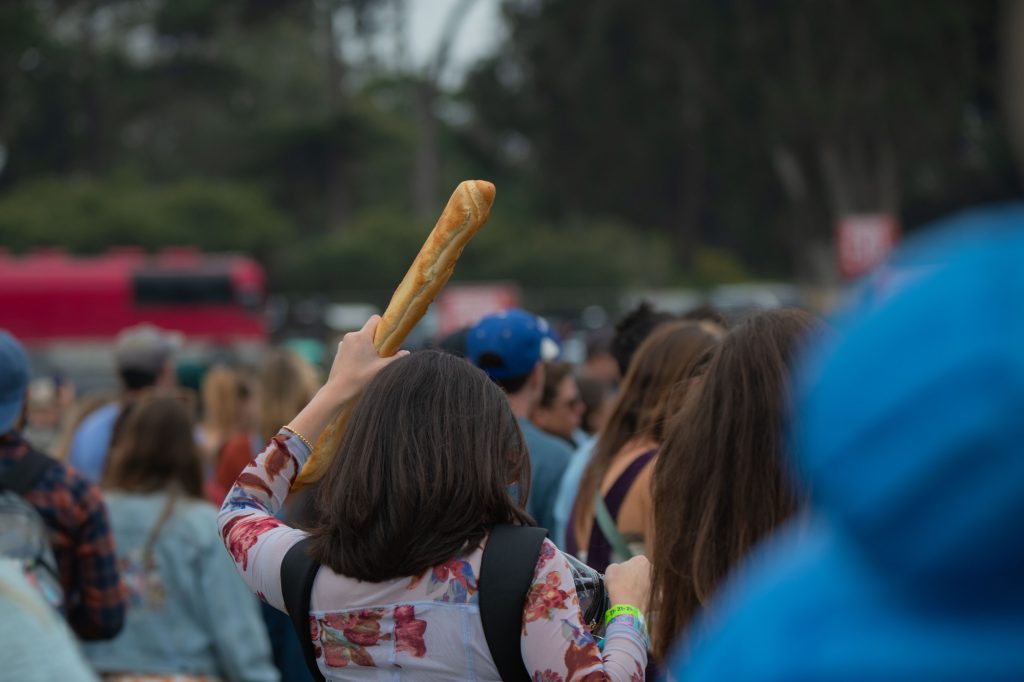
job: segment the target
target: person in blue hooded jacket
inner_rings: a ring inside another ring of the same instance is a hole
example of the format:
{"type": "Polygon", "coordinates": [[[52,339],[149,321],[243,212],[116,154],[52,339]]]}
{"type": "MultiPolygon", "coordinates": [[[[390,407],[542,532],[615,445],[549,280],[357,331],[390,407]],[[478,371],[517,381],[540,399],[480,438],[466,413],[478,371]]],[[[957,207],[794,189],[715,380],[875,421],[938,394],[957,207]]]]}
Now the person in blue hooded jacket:
{"type": "Polygon", "coordinates": [[[991,680],[1024,678],[1024,206],[1011,206],[955,217],[893,261],[894,284],[867,290],[854,311],[836,325],[838,334],[803,371],[795,407],[794,447],[801,479],[810,493],[813,512],[755,553],[676,652],[671,677],[682,680],[991,680]]]}

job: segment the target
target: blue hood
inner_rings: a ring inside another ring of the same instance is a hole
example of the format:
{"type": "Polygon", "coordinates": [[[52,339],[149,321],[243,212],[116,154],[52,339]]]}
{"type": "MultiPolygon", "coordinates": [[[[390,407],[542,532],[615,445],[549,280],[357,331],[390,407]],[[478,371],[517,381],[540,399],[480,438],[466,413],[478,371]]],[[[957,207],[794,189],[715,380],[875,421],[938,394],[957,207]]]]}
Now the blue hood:
{"type": "Polygon", "coordinates": [[[854,307],[836,323],[836,334],[804,367],[797,379],[793,434],[797,473],[813,500],[810,519],[770,540],[736,573],[705,618],[692,629],[688,660],[678,659],[672,671],[685,680],[754,679],[1024,679],[1024,206],[1013,206],[966,214],[937,225],[927,238],[908,247],[864,287],[854,307]]]}
{"type": "Polygon", "coordinates": [[[964,216],[944,224],[937,235],[897,259],[889,270],[910,273],[895,289],[850,315],[833,342],[804,372],[796,406],[795,449],[814,503],[877,569],[928,600],[962,601],[961,607],[988,607],[1011,600],[1024,605],[1024,207],[964,216]],[[958,590],[936,594],[942,585],[958,585],[958,590]]]}

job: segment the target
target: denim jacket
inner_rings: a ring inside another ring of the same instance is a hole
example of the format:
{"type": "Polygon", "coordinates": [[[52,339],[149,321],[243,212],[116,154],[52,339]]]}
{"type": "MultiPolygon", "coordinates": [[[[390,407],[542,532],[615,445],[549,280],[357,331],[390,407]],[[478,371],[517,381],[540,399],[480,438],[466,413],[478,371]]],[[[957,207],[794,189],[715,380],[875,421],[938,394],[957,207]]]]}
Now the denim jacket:
{"type": "Polygon", "coordinates": [[[124,630],[112,641],[86,645],[85,651],[92,665],[101,673],[117,672],[203,675],[244,682],[275,682],[279,676],[272,662],[268,639],[257,602],[238,575],[218,536],[216,510],[206,502],[178,497],[172,513],[157,534],[148,560],[144,548],[167,503],[166,493],[136,494],[109,492],[106,498],[122,576],[129,591],[129,608],[124,630]]]}

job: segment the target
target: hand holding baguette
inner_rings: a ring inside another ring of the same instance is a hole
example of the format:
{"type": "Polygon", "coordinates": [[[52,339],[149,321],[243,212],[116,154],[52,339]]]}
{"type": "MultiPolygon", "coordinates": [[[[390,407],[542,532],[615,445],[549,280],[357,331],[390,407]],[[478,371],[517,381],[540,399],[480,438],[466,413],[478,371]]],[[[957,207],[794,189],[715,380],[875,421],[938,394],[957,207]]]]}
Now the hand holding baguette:
{"type": "MultiPolygon", "coordinates": [[[[467,243],[487,220],[495,195],[494,185],[485,181],[474,180],[461,182],[452,195],[444,211],[393,296],[376,328],[373,341],[380,357],[389,357],[396,353],[413,327],[421,318],[450,277],[457,261],[467,243]]],[[[337,449],[349,418],[354,400],[350,400],[344,404],[317,441],[314,449],[292,488],[298,489],[313,483],[321,478],[333,454],[337,449]]]]}

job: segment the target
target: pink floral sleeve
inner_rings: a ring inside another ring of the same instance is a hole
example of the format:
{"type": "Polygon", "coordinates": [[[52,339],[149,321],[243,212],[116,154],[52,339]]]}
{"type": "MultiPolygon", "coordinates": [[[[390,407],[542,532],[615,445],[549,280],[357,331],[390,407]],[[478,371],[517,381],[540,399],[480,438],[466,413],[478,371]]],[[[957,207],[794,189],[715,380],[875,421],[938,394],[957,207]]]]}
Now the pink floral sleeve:
{"type": "Polygon", "coordinates": [[[523,660],[534,682],[587,682],[603,680],[626,681],[643,681],[647,655],[642,637],[629,626],[613,623],[606,633],[603,653],[584,626],[569,564],[552,542],[545,539],[524,610],[521,646],[523,660]]]}
{"type": "Polygon", "coordinates": [[[244,581],[260,599],[283,611],[284,607],[280,583],[280,565],[289,548],[304,537],[306,533],[288,526],[274,517],[281,508],[293,482],[310,452],[308,447],[298,438],[283,430],[272,439],[267,448],[242,471],[222,505],[218,518],[221,537],[244,581]]]}

